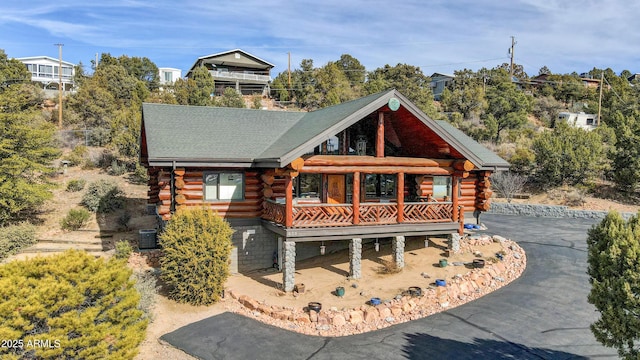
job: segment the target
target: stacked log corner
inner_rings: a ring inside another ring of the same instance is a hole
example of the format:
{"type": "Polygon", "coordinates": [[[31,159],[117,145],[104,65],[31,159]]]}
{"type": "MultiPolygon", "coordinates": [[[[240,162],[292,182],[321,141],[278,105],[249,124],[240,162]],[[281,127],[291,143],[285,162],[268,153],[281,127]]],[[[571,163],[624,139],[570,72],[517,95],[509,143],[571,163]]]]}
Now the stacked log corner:
{"type": "Polygon", "coordinates": [[[277,176],[276,172],[272,170],[269,170],[260,175],[260,179],[262,183],[262,194],[264,199],[274,200],[278,198],[285,198],[285,176],[277,176]]]}
{"type": "MultiPolygon", "coordinates": [[[[175,197],[174,199],[176,210],[192,207],[199,207],[203,206],[216,211],[221,216],[225,218],[254,218],[262,216],[262,185],[257,172],[253,171],[248,171],[244,173],[245,180],[244,189],[244,200],[222,201],[204,201],[203,169],[191,169],[177,168],[174,172],[175,197]]],[[[163,220],[169,220],[171,216],[171,169],[159,171],[158,178],[158,184],[159,190],[158,197],[160,205],[158,211],[163,220]]]]}
{"type": "Polygon", "coordinates": [[[158,177],[161,169],[153,167],[149,167],[151,168],[147,168],[147,173],[149,178],[148,183],[149,188],[147,192],[148,204],[158,204],[160,201],[159,197],[160,189],[159,179],[158,177]]]}
{"type": "Polygon", "coordinates": [[[490,206],[490,200],[493,193],[490,189],[490,179],[491,172],[487,171],[479,171],[477,179],[477,191],[476,195],[475,208],[482,211],[488,211],[490,206]]]}

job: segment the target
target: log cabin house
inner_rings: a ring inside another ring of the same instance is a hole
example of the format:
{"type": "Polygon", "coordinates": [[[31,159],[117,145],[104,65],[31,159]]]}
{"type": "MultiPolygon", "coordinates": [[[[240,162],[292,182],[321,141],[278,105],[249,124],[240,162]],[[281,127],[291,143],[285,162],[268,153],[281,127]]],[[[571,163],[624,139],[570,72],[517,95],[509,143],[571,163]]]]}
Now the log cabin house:
{"type": "Polygon", "coordinates": [[[488,210],[491,194],[489,178],[492,172],[508,169],[507,162],[444,121],[434,121],[395,89],[311,112],[295,112],[153,104],[144,103],[141,136],[141,163],[149,169],[149,203],[155,205],[159,217],[166,222],[176,209],[204,206],[214,209],[231,223],[236,231],[233,238],[232,271],[240,272],[277,265],[282,271],[285,291],[293,291],[296,259],[318,255],[318,245],[321,251],[349,247],[352,277],[359,277],[362,244],[377,238],[391,238],[396,261],[402,266],[405,236],[462,233],[464,222],[478,220],[480,212],[488,210]]]}

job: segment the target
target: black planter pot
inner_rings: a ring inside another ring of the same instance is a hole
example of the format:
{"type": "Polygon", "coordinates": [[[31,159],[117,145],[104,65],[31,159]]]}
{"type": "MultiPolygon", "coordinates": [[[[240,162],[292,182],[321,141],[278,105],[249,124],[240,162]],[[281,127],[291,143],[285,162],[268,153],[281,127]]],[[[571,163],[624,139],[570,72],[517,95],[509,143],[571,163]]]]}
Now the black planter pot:
{"type": "Polygon", "coordinates": [[[473,267],[476,268],[483,268],[485,265],[485,260],[481,259],[474,259],[473,262],[473,267]]]}
{"type": "Polygon", "coordinates": [[[322,307],[321,303],[317,302],[310,302],[309,304],[308,302],[308,307],[309,311],[314,311],[318,314],[322,307]]]}
{"type": "Polygon", "coordinates": [[[422,296],[422,290],[420,287],[416,286],[411,286],[413,287],[409,287],[409,292],[410,296],[414,297],[418,297],[422,296]]]}

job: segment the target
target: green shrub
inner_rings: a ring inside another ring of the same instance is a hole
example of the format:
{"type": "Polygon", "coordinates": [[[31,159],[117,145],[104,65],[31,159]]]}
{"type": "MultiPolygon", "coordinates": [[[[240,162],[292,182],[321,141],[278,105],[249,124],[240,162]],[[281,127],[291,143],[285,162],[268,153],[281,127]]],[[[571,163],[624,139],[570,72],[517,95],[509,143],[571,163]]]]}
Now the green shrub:
{"type": "Polygon", "coordinates": [[[135,281],[135,287],[140,295],[140,299],[138,308],[144,312],[146,318],[152,321],[153,317],[152,309],[155,304],[155,297],[158,288],[156,276],[154,275],[153,271],[145,271],[143,272],[136,272],[132,275],[135,281]]]}
{"type": "Polygon", "coordinates": [[[83,164],[88,154],[88,150],[86,146],[82,145],[78,145],[69,153],[63,157],[63,160],[69,161],[69,166],[77,166],[83,164]]]}
{"type": "Polygon", "coordinates": [[[90,184],[82,199],[81,204],[93,212],[106,213],[115,211],[124,207],[125,199],[125,194],[116,183],[108,180],[98,180],[90,184]]]}
{"type": "Polygon", "coordinates": [[[47,340],[51,346],[33,347],[0,348],[0,357],[51,359],[130,359],[135,357],[139,344],[144,340],[147,323],[143,311],[138,309],[140,297],[131,278],[132,273],[122,261],[97,259],[81,251],[70,251],[49,257],[38,257],[23,261],[13,261],[0,267],[0,324],[0,339],[14,339],[27,344],[36,340],[47,340]]]}
{"type": "Polygon", "coordinates": [[[132,174],[129,176],[128,181],[133,184],[147,184],[148,179],[149,177],[148,176],[147,169],[143,166],[138,163],[136,163],[135,168],[132,174]]]}
{"type": "Polygon", "coordinates": [[[25,223],[3,227],[0,227],[0,260],[18,252],[23,248],[30,246],[36,243],[36,229],[34,225],[25,222],[25,223]]]}
{"type": "Polygon", "coordinates": [[[233,231],[228,223],[213,211],[204,208],[200,209],[178,210],[167,224],[163,233],[159,236],[164,255],[161,259],[161,276],[169,288],[169,296],[176,301],[196,305],[208,305],[219,300],[225,282],[229,275],[229,262],[232,245],[231,238],[233,231]]]}
{"type": "Polygon", "coordinates": [[[130,244],[128,240],[122,240],[115,243],[115,257],[119,259],[128,259],[133,251],[133,247],[130,244]]]}
{"type": "Polygon", "coordinates": [[[61,229],[70,231],[77,230],[85,226],[91,217],[91,213],[85,209],[70,209],[66,216],[61,220],[61,229]]]}
{"type": "Polygon", "coordinates": [[[86,184],[86,180],[82,179],[71,179],[67,184],[66,191],[69,192],[78,192],[84,189],[84,188],[86,184]]]}
{"type": "Polygon", "coordinates": [[[118,229],[124,231],[128,231],[129,229],[129,223],[131,219],[131,214],[127,211],[124,212],[118,216],[117,221],[118,225],[118,229]]]}
{"type": "Polygon", "coordinates": [[[109,168],[108,173],[113,176],[120,176],[126,173],[127,169],[125,164],[121,164],[119,161],[114,159],[113,161],[112,159],[111,165],[109,168]]]}

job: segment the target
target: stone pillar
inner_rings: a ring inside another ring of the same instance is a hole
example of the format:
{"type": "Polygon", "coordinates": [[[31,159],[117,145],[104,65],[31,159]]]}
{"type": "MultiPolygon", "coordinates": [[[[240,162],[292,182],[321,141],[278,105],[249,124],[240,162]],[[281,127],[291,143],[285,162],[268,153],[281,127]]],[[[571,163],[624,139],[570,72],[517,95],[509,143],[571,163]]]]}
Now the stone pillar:
{"type": "Polygon", "coordinates": [[[448,243],[448,247],[451,253],[455,254],[460,252],[460,244],[462,237],[460,234],[456,233],[451,233],[450,238],[448,243]]]}
{"type": "Polygon", "coordinates": [[[397,268],[404,268],[405,263],[404,259],[405,237],[403,236],[395,236],[392,242],[392,252],[393,260],[397,268]]]}
{"type": "Polygon", "coordinates": [[[295,282],[295,275],[296,243],[293,241],[283,241],[283,262],[282,260],[283,267],[283,284],[285,292],[290,292],[294,290],[295,282]]]}
{"type": "Polygon", "coordinates": [[[361,271],[362,249],[362,238],[354,238],[350,241],[349,248],[350,267],[349,273],[350,271],[350,277],[354,279],[361,279],[361,271]]]}

